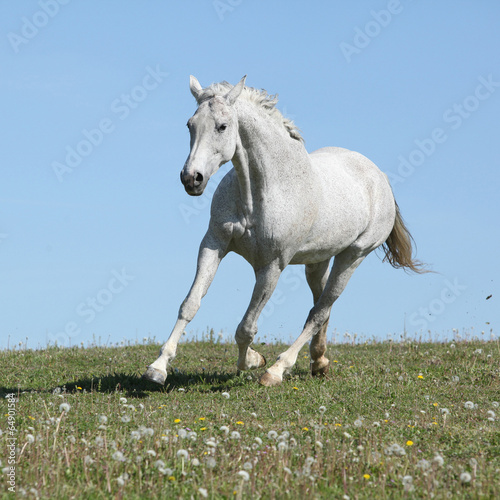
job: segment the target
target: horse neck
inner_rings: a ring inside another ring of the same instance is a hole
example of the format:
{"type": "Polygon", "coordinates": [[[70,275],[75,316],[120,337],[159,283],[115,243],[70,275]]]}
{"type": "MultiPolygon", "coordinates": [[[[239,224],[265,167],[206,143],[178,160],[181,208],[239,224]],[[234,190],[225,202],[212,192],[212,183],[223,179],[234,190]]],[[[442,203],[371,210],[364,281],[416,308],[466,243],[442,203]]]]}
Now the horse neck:
{"type": "MultiPolygon", "coordinates": [[[[291,138],[287,131],[271,117],[251,104],[246,102],[238,107],[238,118],[239,134],[236,151],[232,161],[238,178],[243,206],[248,218],[253,213],[256,202],[260,203],[268,194],[270,188],[274,190],[294,182],[301,182],[301,177],[296,175],[288,175],[291,169],[295,170],[302,162],[308,166],[310,165],[309,157],[302,143],[295,139],[291,138]]],[[[301,172],[308,172],[309,168],[304,168],[301,172]]]]}

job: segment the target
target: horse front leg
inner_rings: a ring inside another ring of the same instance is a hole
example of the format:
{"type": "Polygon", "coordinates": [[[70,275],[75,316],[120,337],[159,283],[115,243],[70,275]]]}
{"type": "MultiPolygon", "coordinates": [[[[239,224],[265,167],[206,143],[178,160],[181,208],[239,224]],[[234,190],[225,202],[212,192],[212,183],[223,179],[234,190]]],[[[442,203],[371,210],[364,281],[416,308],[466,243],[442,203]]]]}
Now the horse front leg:
{"type": "Polygon", "coordinates": [[[191,288],[188,294],[180,307],[177,320],[168,340],[161,348],[159,357],[148,367],[142,378],[163,385],[167,377],[167,368],[169,363],[174,359],[176,352],[178,343],[183,332],[188,323],[193,319],[199,308],[201,303],[201,299],[206,295],[209,287],[213,280],[221,260],[226,254],[227,245],[215,238],[209,230],[202,241],[199,252],[196,275],[191,288]]]}
{"type": "Polygon", "coordinates": [[[235,338],[238,346],[239,354],[237,364],[238,369],[244,371],[259,368],[265,366],[266,362],[265,357],[250,347],[257,331],[257,324],[258,318],[275,289],[282,270],[277,261],[272,263],[256,271],[256,282],[250,303],[246,312],[236,331],[235,338]]]}

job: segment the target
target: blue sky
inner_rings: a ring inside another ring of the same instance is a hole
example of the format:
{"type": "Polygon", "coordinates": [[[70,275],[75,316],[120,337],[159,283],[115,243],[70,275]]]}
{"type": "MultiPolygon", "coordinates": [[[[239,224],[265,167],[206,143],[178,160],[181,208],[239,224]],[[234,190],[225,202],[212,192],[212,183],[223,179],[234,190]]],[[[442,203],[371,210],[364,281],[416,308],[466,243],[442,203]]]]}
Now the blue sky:
{"type": "MultiPolygon", "coordinates": [[[[453,337],[452,329],[486,338],[499,333],[498,229],[500,78],[500,4],[494,0],[481,2],[446,0],[433,3],[399,0],[343,2],[254,1],[246,0],[148,1],[13,0],[0,2],[0,107],[1,111],[0,256],[0,348],[28,341],[28,347],[46,346],[48,342],[71,345],[167,338],[193,278],[198,247],[207,226],[211,194],[230,164],[213,177],[203,198],[189,198],[178,178],[190,148],[186,123],[196,108],[187,84],[191,73],[204,85],[223,80],[235,83],[247,73],[247,84],[279,94],[278,108],[300,126],[309,152],[324,146],[341,146],[364,153],[391,177],[396,198],[418,246],[418,256],[438,273],[414,276],[392,268],[373,253],[363,262],[333,309],[328,338],[343,340],[345,331],[360,338],[400,338],[403,332],[435,339],[453,337]]],[[[201,335],[208,326],[230,338],[248,304],[254,281],[252,267],[233,253],[224,260],[197,316],[187,328],[188,336],[201,335]]],[[[313,301],[303,276],[303,267],[288,267],[260,321],[259,340],[290,339],[298,335],[313,301]]]]}

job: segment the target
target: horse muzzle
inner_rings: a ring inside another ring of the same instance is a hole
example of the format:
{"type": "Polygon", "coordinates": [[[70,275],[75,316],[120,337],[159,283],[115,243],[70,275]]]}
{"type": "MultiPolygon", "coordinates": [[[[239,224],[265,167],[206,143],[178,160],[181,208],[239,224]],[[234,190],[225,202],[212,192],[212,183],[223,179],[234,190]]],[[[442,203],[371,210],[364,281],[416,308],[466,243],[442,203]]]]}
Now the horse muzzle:
{"type": "Polygon", "coordinates": [[[206,184],[205,178],[201,172],[196,172],[188,173],[183,170],[180,175],[181,181],[187,193],[192,196],[198,196],[202,194],[205,188],[206,184]]]}

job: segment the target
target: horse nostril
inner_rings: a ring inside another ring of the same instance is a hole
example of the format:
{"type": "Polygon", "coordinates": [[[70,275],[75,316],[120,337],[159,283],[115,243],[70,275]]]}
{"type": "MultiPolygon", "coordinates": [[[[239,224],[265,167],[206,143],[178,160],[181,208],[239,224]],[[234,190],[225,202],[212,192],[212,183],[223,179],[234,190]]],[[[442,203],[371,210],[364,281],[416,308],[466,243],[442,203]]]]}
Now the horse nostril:
{"type": "Polygon", "coordinates": [[[195,182],[195,186],[197,186],[201,184],[203,180],[203,176],[202,174],[198,172],[195,176],[194,178],[195,182]]]}

